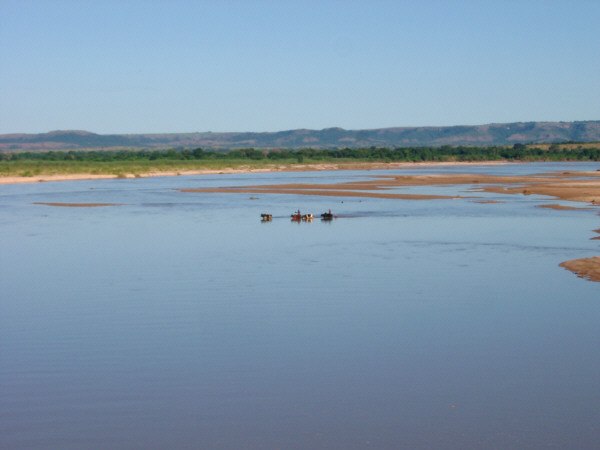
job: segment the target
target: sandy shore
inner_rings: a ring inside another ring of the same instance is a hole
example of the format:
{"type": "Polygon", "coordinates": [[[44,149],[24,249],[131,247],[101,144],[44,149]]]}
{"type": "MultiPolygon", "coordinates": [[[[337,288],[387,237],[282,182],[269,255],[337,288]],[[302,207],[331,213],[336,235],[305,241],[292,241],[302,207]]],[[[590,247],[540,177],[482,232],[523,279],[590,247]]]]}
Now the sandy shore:
{"type": "Polygon", "coordinates": [[[154,171],[138,174],[126,174],[121,176],[112,174],[73,174],[39,175],[26,177],[16,176],[5,177],[0,176],[0,184],[12,184],[46,182],[104,179],[119,179],[124,178],[129,179],[166,176],[201,175],[220,174],[283,172],[325,171],[334,170],[387,170],[403,168],[411,168],[427,166],[455,166],[484,165],[499,165],[508,163],[500,161],[491,161],[487,162],[433,162],[411,163],[335,163],[313,164],[277,165],[270,165],[259,169],[242,166],[234,169],[229,168],[214,170],[208,169],[198,170],[154,171]]]}
{"type": "Polygon", "coordinates": [[[580,277],[592,281],[600,282],[600,256],[595,256],[597,257],[585,258],[574,260],[566,261],[558,265],[571,271],[580,277]]]}
{"type": "Polygon", "coordinates": [[[0,177],[0,184],[18,184],[43,182],[62,181],[92,180],[97,179],[115,179],[119,177],[112,175],[103,175],[81,174],[76,174],[64,175],[43,175],[27,177],[0,177]]]}

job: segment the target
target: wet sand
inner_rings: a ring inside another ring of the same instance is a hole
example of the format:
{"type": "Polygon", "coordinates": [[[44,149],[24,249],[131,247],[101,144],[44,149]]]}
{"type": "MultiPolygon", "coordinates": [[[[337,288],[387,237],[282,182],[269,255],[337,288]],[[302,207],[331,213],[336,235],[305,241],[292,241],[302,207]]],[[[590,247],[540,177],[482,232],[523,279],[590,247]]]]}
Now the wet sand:
{"type": "MultiPolygon", "coordinates": [[[[123,178],[116,175],[102,174],[104,175],[84,174],[62,174],[58,175],[40,175],[28,177],[12,176],[6,177],[0,177],[0,184],[19,184],[43,182],[64,181],[92,180],[103,179],[112,179],[123,178]]],[[[133,174],[132,176],[127,176],[124,178],[134,178],[133,174]]]]}
{"type": "Polygon", "coordinates": [[[537,205],[537,207],[550,209],[561,210],[587,210],[592,209],[594,208],[584,207],[578,207],[568,206],[557,204],[548,204],[544,205],[537,205]]]}
{"type": "Polygon", "coordinates": [[[205,193],[233,193],[264,194],[285,194],[304,195],[319,196],[342,197],[381,198],[394,199],[419,200],[438,199],[456,199],[465,197],[456,196],[434,195],[408,194],[403,194],[379,192],[363,192],[340,186],[339,189],[323,188],[319,185],[293,189],[273,187],[239,187],[217,188],[179,189],[180,192],[205,193]]]}
{"type": "MultiPolygon", "coordinates": [[[[362,197],[408,199],[437,199],[478,198],[476,192],[482,192],[506,194],[543,195],[562,200],[588,203],[592,205],[600,205],[600,172],[558,172],[554,174],[519,176],[503,176],[468,174],[414,175],[393,176],[395,175],[376,176],[374,180],[360,180],[335,184],[303,184],[299,183],[289,184],[247,186],[204,189],[181,189],[180,192],[229,193],[241,193],[264,194],[268,193],[306,195],[323,195],[337,197],[362,197]],[[465,185],[473,195],[459,196],[404,194],[385,192],[387,190],[400,187],[423,186],[449,186],[451,185],[465,185]]],[[[556,204],[555,209],[567,208],[556,204]]]]}
{"type": "Polygon", "coordinates": [[[574,273],[580,277],[592,281],[600,282],[600,255],[595,257],[566,261],[558,265],[574,273]]]}

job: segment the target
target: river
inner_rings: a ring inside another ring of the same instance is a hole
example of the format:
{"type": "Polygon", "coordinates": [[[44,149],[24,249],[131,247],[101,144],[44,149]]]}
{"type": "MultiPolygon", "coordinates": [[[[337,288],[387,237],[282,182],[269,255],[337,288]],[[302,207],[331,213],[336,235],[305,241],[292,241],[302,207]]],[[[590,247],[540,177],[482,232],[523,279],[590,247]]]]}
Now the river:
{"type": "MultiPolygon", "coordinates": [[[[565,260],[598,255],[598,210],[555,210],[536,207],[557,201],[546,197],[476,193],[481,197],[501,203],[476,203],[473,199],[415,200],[319,197],[278,194],[183,193],[176,189],[263,184],[338,182],[403,171],[343,171],[214,175],[0,185],[0,447],[8,449],[122,449],[137,448],[284,449],[425,448],[439,449],[596,448],[600,438],[600,283],[587,282],[557,265],[565,260]],[[115,207],[56,207],[38,203],[115,203],[115,207]],[[288,216],[297,209],[317,215],[313,222],[293,223],[288,216]],[[330,208],[339,218],[322,222],[317,216],[330,208]],[[272,222],[261,222],[260,213],[273,213],[272,222]]],[[[596,170],[597,164],[537,164],[420,168],[406,173],[453,173],[522,174],[566,170],[596,170]]],[[[469,186],[435,187],[409,188],[417,192],[467,195],[469,186]]]]}

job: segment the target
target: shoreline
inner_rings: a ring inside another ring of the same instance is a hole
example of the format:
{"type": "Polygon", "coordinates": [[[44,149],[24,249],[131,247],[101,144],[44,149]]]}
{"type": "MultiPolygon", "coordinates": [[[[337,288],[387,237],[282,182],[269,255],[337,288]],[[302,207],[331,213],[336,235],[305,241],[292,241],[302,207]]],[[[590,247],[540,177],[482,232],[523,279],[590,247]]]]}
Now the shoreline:
{"type": "Polygon", "coordinates": [[[16,184],[46,182],[90,180],[111,179],[131,179],[170,176],[204,175],[227,174],[285,172],[337,171],[346,170],[389,170],[405,168],[436,166],[482,166],[512,164],[520,164],[519,162],[497,161],[465,162],[408,162],[390,163],[374,162],[303,164],[266,166],[262,168],[251,168],[247,166],[241,166],[237,168],[187,170],[151,171],[138,174],[128,173],[124,175],[106,174],[66,174],[23,176],[0,176],[0,184],[16,184]]]}

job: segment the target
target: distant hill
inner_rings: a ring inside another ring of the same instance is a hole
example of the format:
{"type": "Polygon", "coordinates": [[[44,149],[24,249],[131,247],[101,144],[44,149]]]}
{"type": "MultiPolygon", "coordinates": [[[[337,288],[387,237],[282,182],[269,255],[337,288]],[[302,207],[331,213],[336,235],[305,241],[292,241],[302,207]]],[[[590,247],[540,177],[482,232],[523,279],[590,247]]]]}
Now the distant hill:
{"type": "Polygon", "coordinates": [[[600,142],[600,121],[581,121],[577,122],[526,122],[464,126],[434,127],[405,127],[359,130],[347,130],[340,128],[329,128],[321,130],[300,129],[276,132],[231,132],[215,133],[209,132],[189,133],[102,135],[84,131],[56,131],[39,134],[0,134],[0,151],[36,150],[129,149],[197,148],[216,149],[251,148],[263,149],[286,148],[323,148],[392,147],[460,145],[486,146],[497,145],[511,145],[518,143],[590,142],[600,142]]]}

